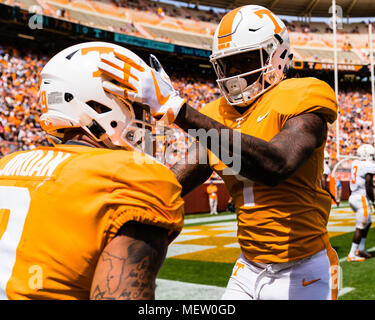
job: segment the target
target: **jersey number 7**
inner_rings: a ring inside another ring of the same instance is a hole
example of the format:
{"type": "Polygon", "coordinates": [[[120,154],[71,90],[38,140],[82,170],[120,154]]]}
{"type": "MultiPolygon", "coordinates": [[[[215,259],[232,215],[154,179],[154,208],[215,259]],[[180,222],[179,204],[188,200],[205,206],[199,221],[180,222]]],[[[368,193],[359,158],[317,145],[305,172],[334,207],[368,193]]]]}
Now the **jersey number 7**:
{"type": "Polygon", "coordinates": [[[0,300],[7,299],[6,292],[6,285],[11,275],[16,259],[16,251],[21,238],[24,225],[29,209],[31,200],[29,191],[27,188],[23,188],[10,186],[0,186],[0,300]]]}

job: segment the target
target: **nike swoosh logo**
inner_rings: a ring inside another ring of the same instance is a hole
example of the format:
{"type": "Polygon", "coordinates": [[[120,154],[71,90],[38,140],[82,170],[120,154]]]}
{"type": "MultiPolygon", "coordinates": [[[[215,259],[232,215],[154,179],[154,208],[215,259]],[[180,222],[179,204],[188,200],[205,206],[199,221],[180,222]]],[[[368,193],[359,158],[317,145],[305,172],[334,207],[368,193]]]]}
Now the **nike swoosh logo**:
{"type": "Polygon", "coordinates": [[[312,284],[320,280],[320,278],[312,280],[308,281],[305,281],[305,279],[302,280],[302,284],[304,287],[312,284]]]}
{"type": "Polygon", "coordinates": [[[159,86],[155,77],[154,72],[155,71],[151,70],[152,75],[155,88],[156,94],[157,99],[159,103],[161,106],[165,104],[169,98],[171,96],[169,95],[165,97],[161,94],[159,86]]]}
{"type": "Polygon", "coordinates": [[[249,28],[249,31],[254,32],[255,32],[261,29],[263,27],[259,27],[261,28],[253,29],[249,28]]]}
{"type": "Polygon", "coordinates": [[[257,122],[258,122],[262,121],[266,116],[267,118],[267,114],[268,115],[270,111],[269,110],[266,114],[257,118],[257,122]]]}

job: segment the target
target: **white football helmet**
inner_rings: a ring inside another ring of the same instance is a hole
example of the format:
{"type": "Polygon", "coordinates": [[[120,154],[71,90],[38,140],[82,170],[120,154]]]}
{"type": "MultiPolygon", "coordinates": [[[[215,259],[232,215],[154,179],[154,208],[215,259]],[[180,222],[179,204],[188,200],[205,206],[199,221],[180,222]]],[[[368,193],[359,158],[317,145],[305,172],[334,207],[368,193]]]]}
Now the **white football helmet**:
{"type": "Polygon", "coordinates": [[[256,5],[248,5],[232,10],[223,17],[214,34],[212,52],[210,59],[216,73],[218,86],[229,104],[241,106],[249,105],[256,98],[277,84],[284,78],[285,74],[291,63],[292,56],[290,48],[288,31],[282,20],[264,7],[256,5]]]}
{"type": "Polygon", "coordinates": [[[64,138],[65,129],[82,127],[95,141],[101,141],[108,147],[114,149],[120,147],[141,149],[145,153],[145,142],[147,138],[147,133],[152,131],[153,119],[147,106],[134,103],[118,98],[114,95],[105,92],[102,86],[102,80],[111,80],[100,72],[97,66],[100,60],[100,54],[112,52],[116,49],[128,56],[134,57],[134,61],[140,61],[139,57],[127,49],[111,43],[99,42],[86,42],[66,48],[51,58],[41,72],[41,84],[39,93],[42,110],[40,121],[41,127],[49,134],[60,139],[64,138]]]}
{"type": "Polygon", "coordinates": [[[374,160],[375,154],[375,149],[372,145],[368,144],[362,144],[357,150],[357,154],[361,159],[370,160],[374,160]]]}

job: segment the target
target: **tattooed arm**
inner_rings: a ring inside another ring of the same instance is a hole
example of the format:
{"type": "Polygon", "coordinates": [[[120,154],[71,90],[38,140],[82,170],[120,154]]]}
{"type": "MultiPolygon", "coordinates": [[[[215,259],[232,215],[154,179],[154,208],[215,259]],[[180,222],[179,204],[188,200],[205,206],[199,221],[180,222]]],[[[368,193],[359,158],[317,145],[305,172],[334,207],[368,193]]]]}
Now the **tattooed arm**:
{"type": "MultiPolygon", "coordinates": [[[[241,160],[241,165],[239,174],[258,183],[271,186],[275,186],[289,177],[309,158],[315,149],[323,144],[326,138],[327,132],[327,124],[325,119],[320,114],[308,113],[302,114],[288,120],[281,131],[272,139],[268,142],[264,140],[245,134],[241,134],[241,154],[237,155],[241,160]]],[[[219,148],[214,147],[208,139],[206,147],[214,152],[220,160],[223,153],[233,155],[233,130],[210,118],[202,114],[193,108],[185,104],[182,108],[175,122],[181,128],[186,132],[190,129],[217,129],[220,137],[223,130],[229,130],[229,150],[225,150],[226,146],[219,138],[219,148]]]]}
{"type": "Polygon", "coordinates": [[[97,300],[150,300],[155,298],[155,281],[157,275],[166,255],[168,243],[168,230],[153,226],[132,221],[127,223],[119,230],[118,234],[104,249],[98,261],[91,287],[90,299],[97,300]]]}

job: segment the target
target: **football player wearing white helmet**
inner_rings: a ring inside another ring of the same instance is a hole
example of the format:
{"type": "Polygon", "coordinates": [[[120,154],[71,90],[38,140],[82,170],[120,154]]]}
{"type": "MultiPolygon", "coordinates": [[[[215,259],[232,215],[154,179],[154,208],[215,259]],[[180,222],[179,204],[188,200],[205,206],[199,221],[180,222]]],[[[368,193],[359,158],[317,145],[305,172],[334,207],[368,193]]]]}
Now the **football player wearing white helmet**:
{"type": "Polygon", "coordinates": [[[156,276],[165,258],[168,244],[175,238],[183,226],[183,201],[180,195],[181,187],[172,171],[141,151],[146,133],[152,124],[149,107],[121,99],[104,91],[101,82],[108,79],[97,68],[100,53],[123,52],[137,61],[141,59],[127,49],[110,43],[88,42],[69,47],[51,58],[41,72],[40,100],[43,114],[40,121],[44,130],[54,138],[55,147],[40,147],[30,151],[18,152],[3,157],[0,161],[0,299],[111,299],[154,299],[156,276]]]}
{"type": "Polygon", "coordinates": [[[358,148],[357,153],[359,159],[353,160],[351,169],[350,192],[349,203],[352,209],[355,213],[356,221],[356,228],[353,236],[352,245],[349,253],[347,259],[348,262],[363,261],[371,256],[371,254],[365,250],[366,238],[371,225],[371,214],[374,201],[373,178],[375,171],[375,164],[374,160],[375,152],[375,148],[369,144],[363,144],[358,148]]]}
{"type": "Polygon", "coordinates": [[[338,270],[337,254],[331,246],[326,228],[331,205],[330,197],[321,187],[321,179],[323,172],[324,150],[327,137],[327,123],[333,123],[337,115],[337,103],[335,94],[328,84],[315,78],[285,79],[292,58],[287,30],[281,19],[262,6],[247,5],[228,12],[221,20],[214,35],[211,61],[215,70],[222,97],[204,106],[198,111],[188,105],[171,86],[168,78],[158,62],[154,57],[150,66],[134,63],[130,57],[123,57],[115,52],[115,57],[102,56],[102,63],[98,66],[106,75],[119,81],[118,88],[104,83],[104,89],[122,97],[149,105],[154,117],[168,123],[174,123],[190,134],[203,130],[217,133],[218,139],[198,140],[208,148],[208,159],[187,164],[176,164],[172,168],[183,187],[184,195],[205,181],[214,170],[222,177],[235,204],[238,222],[238,238],[242,253],[235,266],[223,299],[336,299],[338,290],[337,280],[338,270]],[[231,166],[237,156],[240,160],[240,167],[237,172],[231,166]],[[141,91],[139,87],[148,87],[148,91],[141,91]],[[223,141],[229,136],[231,142],[223,141]]]}

